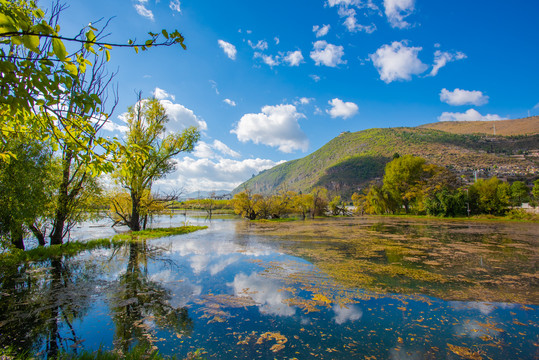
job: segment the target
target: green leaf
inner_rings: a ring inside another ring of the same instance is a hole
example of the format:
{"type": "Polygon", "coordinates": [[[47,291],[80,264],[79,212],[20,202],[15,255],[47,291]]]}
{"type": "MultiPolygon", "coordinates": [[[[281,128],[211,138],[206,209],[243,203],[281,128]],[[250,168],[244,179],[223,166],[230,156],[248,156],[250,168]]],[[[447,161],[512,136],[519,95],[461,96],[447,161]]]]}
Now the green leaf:
{"type": "Polygon", "coordinates": [[[61,40],[53,37],[52,41],[52,45],[54,54],[58,57],[59,60],[64,61],[67,55],[67,52],[65,46],[61,40]]]}
{"type": "Polygon", "coordinates": [[[40,53],[39,48],[40,39],[39,36],[31,35],[23,35],[22,38],[22,42],[26,48],[30,50],[35,53],[40,53]]]}
{"type": "Polygon", "coordinates": [[[0,13],[0,28],[5,29],[9,29],[9,31],[15,31],[17,30],[15,26],[14,25],[13,19],[7,15],[3,13],[0,13]]]}
{"type": "Polygon", "coordinates": [[[169,37],[168,33],[164,28],[162,31],[163,36],[167,39],[169,39],[169,37]]]}
{"type": "Polygon", "coordinates": [[[108,49],[106,51],[105,49],[106,59],[107,62],[110,61],[110,53],[108,49]]]}
{"type": "Polygon", "coordinates": [[[134,49],[137,54],[138,54],[138,49],[139,51],[138,46],[134,46],[134,49]]]}

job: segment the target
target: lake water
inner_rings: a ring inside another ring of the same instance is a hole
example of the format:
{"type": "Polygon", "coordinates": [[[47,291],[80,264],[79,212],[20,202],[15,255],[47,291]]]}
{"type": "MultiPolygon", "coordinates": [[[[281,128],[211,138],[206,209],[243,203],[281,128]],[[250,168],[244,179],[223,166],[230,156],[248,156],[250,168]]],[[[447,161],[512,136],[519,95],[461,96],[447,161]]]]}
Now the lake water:
{"type": "MultiPolygon", "coordinates": [[[[186,356],[188,352],[203,348],[208,359],[535,359],[539,359],[538,224],[468,223],[382,218],[326,219],[314,221],[281,223],[250,223],[236,219],[205,221],[201,219],[178,216],[160,218],[162,227],[188,221],[192,225],[208,224],[207,230],[84,253],[72,258],[29,264],[1,273],[0,304],[0,346],[30,352],[44,358],[59,351],[77,352],[81,349],[126,351],[136,344],[170,355],[186,356]]],[[[93,229],[101,236],[112,230],[92,224],[74,232],[73,237],[88,238],[93,229]]]]}

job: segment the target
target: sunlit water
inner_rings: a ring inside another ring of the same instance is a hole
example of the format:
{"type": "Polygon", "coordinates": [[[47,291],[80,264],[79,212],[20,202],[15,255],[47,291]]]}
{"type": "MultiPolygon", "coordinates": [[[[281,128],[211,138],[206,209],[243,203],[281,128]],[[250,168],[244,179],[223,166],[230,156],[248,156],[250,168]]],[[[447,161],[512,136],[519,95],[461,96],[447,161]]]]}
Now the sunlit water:
{"type": "MultiPolygon", "coordinates": [[[[379,293],[358,288],[344,286],[307,260],[293,255],[295,251],[284,251],[288,240],[247,232],[242,220],[213,220],[210,224],[201,219],[178,217],[158,219],[161,226],[176,225],[187,221],[191,224],[209,224],[209,230],[85,253],[73,258],[28,265],[10,273],[2,274],[0,294],[0,345],[36,354],[44,358],[59,351],[77,352],[81,349],[126,351],[136,343],[157,348],[161,354],[182,356],[202,347],[209,359],[308,359],[312,358],[329,359],[538,359],[538,302],[531,301],[526,304],[445,300],[420,294],[379,293]]],[[[84,238],[96,228],[97,237],[111,235],[108,227],[86,227],[79,228],[78,237],[84,238]]],[[[532,269],[537,267],[537,258],[533,257],[532,269]]],[[[308,242],[293,246],[309,247],[308,242]]],[[[381,226],[379,232],[390,231],[381,226]]]]}

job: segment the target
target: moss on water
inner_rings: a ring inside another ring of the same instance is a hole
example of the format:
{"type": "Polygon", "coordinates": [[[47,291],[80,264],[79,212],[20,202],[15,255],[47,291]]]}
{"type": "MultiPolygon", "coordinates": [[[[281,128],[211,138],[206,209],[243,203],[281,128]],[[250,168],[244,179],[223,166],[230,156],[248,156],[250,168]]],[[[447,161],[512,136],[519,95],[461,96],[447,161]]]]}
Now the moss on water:
{"type": "Polygon", "coordinates": [[[385,294],[392,293],[428,295],[448,300],[510,302],[537,304],[537,298],[532,295],[537,283],[537,272],[539,228],[533,224],[498,222],[469,222],[441,221],[424,218],[366,217],[367,218],[329,219],[291,223],[256,223],[244,230],[261,235],[269,241],[278,242],[281,251],[302,257],[315,265],[338,283],[348,287],[362,289],[385,294]]]}

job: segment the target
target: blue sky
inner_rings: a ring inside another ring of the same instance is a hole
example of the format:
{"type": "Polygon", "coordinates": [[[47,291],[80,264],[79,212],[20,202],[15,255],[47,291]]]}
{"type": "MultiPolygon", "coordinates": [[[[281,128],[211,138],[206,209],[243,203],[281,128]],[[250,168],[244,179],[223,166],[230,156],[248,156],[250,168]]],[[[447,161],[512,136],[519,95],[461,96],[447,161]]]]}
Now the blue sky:
{"type": "Polygon", "coordinates": [[[178,131],[190,125],[198,125],[203,136],[195,152],[177,158],[177,171],[155,185],[163,189],[182,188],[186,191],[231,189],[251,176],[282,161],[299,158],[316,150],[343,131],[356,131],[376,127],[413,126],[440,121],[492,120],[520,118],[539,114],[539,42],[538,1],[466,0],[438,1],[416,0],[276,0],[269,1],[139,0],[70,0],[61,22],[64,35],[73,34],[90,22],[113,17],[108,28],[110,42],[125,42],[129,39],[145,39],[148,31],[178,29],[186,38],[187,52],[179,48],[156,48],[138,55],[128,49],[113,49],[109,69],[118,71],[119,104],[113,116],[109,134],[123,136],[121,114],[136,101],[136,92],[161,99],[170,117],[170,129],[178,131]]]}

